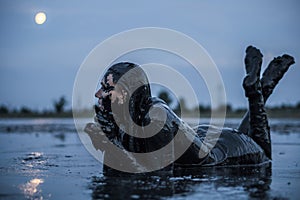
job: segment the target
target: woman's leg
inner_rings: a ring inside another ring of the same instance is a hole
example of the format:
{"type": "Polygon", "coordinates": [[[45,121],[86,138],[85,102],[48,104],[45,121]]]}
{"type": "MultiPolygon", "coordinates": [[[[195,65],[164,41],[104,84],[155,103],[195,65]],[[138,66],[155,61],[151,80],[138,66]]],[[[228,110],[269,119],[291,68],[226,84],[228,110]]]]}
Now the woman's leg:
{"type": "Polygon", "coordinates": [[[248,134],[265,152],[268,157],[271,158],[271,146],[270,129],[268,123],[267,115],[264,106],[265,102],[264,100],[260,78],[260,72],[262,61],[262,55],[259,50],[254,47],[250,46],[246,49],[245,65],[247,74],[243,81],[243,85],[245,92],[246,97],[248,98],[249,108],[250,121],[249,134],[248,134]]]}
{"type": "MultiPolygon", "coordinates": [[[[284,54],[283,56],[280,56],[273,59],[268,66],[264,72],[261,80],[263,99],[264,97],[264,102],[265,104],[267,100],[272,93],[274,89],[283,76],[287,71],[291,65],[295,63],[294,58],[288,55],[284,54]]],[[[249,111],[247,111],[242,120],[238,128],[239,131],[248,134],[249,130],[249,111]]]]}

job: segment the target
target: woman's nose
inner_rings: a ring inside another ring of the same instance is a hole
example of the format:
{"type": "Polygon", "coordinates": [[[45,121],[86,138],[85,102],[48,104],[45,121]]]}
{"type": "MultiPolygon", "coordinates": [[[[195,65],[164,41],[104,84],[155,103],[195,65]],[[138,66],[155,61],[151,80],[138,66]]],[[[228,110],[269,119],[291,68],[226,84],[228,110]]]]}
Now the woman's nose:
{"type": "Polygon", "coordinates": [[[102,89],[101,88],[95,93],[95,97],[100,98],[102,98],[102,89]]]}

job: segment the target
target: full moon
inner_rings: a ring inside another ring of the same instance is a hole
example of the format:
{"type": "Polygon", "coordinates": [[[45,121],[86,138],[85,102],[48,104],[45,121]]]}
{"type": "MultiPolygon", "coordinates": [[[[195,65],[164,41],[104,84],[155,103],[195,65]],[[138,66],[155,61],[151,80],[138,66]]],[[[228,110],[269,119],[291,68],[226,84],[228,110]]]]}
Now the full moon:
{"type": "Polygon", "coordinates": [[[44,12],[40,12],[36,14],[35,17],[35,22],[40,25],[43,24],[46,20],[46,14],[44,12]]]}

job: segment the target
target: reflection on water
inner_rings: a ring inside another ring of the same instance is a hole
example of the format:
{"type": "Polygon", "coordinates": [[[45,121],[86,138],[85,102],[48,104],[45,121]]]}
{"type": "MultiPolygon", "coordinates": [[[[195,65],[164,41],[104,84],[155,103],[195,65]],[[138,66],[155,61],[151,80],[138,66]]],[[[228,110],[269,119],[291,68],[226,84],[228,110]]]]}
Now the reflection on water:
{"type": "MultiPolygon", "coordinates": [[[[30,175],[35,176],[39,175],[41,173],[41,169],[38,168],[38,166],[42,166],[46,162],[43,158],[43,153],[39,152],[32,152],[28,154],[22,159],[22,163],[26,166],[23,169],[26,173],[30,175]]],[[[42,190],[38,188],[40,184],[44,183],[44,180],[39,178],[34,178],[24,184],[20,185],[20,189],[24,195],[26,199],[33,199],[37,200],[38,199],[42,200],[43,198],[42,194],[42,190]]]]}
{"type": "Polygon", "coordinates": [[[25,197],[29,199],[43,199],[43,196],[41,196],[42,192],[42,190],[37,188],[39,187],[38,186],[43,183],[44,183],[44,181],[43,179],[35,178],[20,186],[20,190],[24,193],[25,197]]]}
{"type": "Polygon", "coordinates": [[[262,199],[267,198],[271,198],[269,191],[271,182],[271,163],[267,163],[260,166],[228,167],[210,167],[194,169],[177,169],[172,176],[165,176],[158,173],[149,175],[147,174],[142,175],[136,174],[124,176],[125,175],[119,176],[117,174],[110,176],[92,177],[90,187],[93,199],[159,199],[171,197],[174,199],[181,199],[187,196],[192,199],[207,198],[220,198],[220,197],[228,199],[232,198],[236,199],[247,198],[257,198],[262,199]]]}
{"type": "MultiPolygon", "coordinates": [[[[41,188],[40,190],[41,185],[45,182],[45,180],[41,178],[36,178],[42,176],[43,176],[43,172],[48,169],[46,168],[49,166],[48,159],[42,152],[33,152],[26,154],[22,159],[22,163],[23,165],[22,172],[33,178],[31,180],[25,183],[20,185],[19,188],[24,195],[26,199],[28,199],[41,200],[45,198],[45,195],[41,188]]],[[[50,193],[47,197],[47,198],[51,196],[50,193]]]]}
{"type": "Polygon", "coordinates": [[[23,160],[23,161],[36,160],[40,159],[43,155],[43,153],[39,152],[32,152],[26,156],[23,160]]]}
{"type": "Polygon", "coordinates": [[[28,154],[23,158],[22,159],[22,163],[24,166],[23,170],[28,174],[34,175],[40,173],[42,169],[46,162],[45,158],[43,157],[43,153],[41,152],[32,152],[28,154]]]}

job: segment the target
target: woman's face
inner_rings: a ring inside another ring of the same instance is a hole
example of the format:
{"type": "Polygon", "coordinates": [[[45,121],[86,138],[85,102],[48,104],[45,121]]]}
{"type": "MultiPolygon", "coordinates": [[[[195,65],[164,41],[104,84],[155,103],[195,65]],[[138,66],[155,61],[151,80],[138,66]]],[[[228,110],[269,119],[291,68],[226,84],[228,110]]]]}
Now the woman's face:
{"type": "Polygon", "coordinates": [[[106,78],[104,77],[101,81],[101,88],[95,93],[95,97],[98,98],[98,105],[102,112],[103,111],[111,111],[110,104],[116,102],[117,99],[117,102],[119,104],[123,104],[124,98],[122,93],[118,86],[118,85],[115,84],[113,78],[113,74],[109,74],[106,78]]]}

